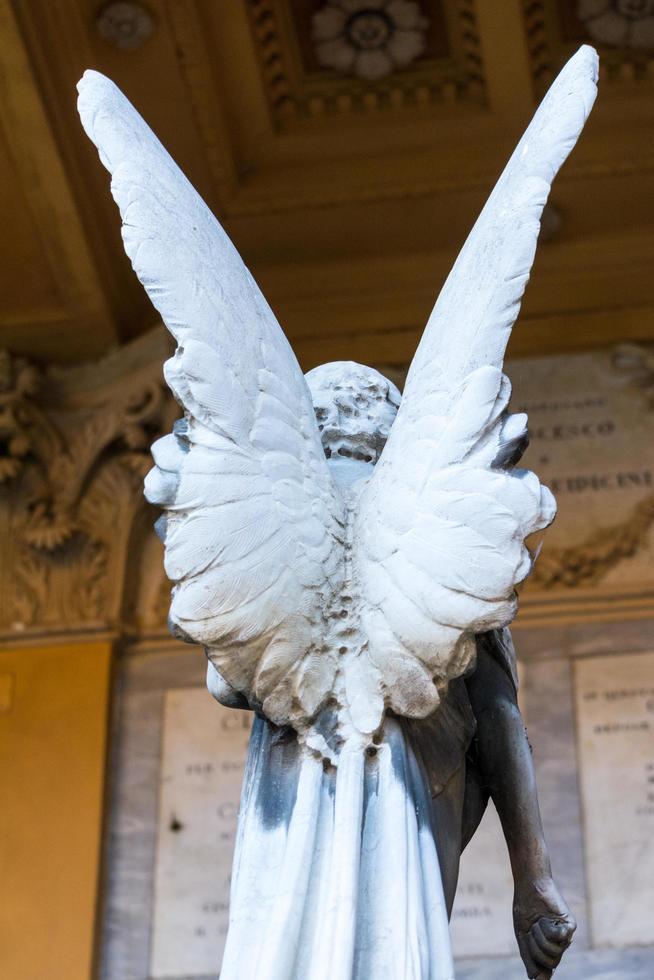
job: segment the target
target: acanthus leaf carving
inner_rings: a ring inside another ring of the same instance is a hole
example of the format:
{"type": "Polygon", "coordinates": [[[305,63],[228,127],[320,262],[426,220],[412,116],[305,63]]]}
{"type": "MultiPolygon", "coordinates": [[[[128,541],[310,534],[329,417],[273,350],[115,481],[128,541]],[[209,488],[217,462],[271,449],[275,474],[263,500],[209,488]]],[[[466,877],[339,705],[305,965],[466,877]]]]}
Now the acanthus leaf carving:
{"type": "Polygon", "coordinates": [[[95,385],[81,384],[82,394],[76,389],[80,368],[67,373],[65,369],[41,370],[24,359],[5,353],[0,359],[0,480],[7,490],[2,502],[9,510],[5,591],[9,603],[0,613],[0,624],[13,629],[108,624],[120,614],[125,566],[131,527],[137,510],[147,507],[142,496],[142,479],[150,464],[149,444],[178,413],[177,405],[163,390],[156,368],[118,375],[118,384],[110,376],[105,396],[102,390],[103,361],[94,366],[101,383],[95,385]]]}
{"type": "Polygon", "coordinates": [[[47,471],[44,485],[28,503],[31,517],[24,530],[25,540],[34,547],[47,551],[52,551],[64,544],[78,528],[75,515],[96,466],[102,463],[104,452],[109,451],[139,477],[147,470],[149,457],[149,442],[157,427],[156,422],[163,408],[164,395],[160,385],[151,383],[148,389],[133,396],[117,411],[98,412],[83,421],[73,433],[67,446],[61,448],[53,458],[41,461],[47,471]]]}
{"type": "Polygon", "coordinates": [[[0,351],[0,484],[18,479],[29,460],[52,452],[59,445],[56,433],[34,400],[42,382],[42,375],[39,369],[25,358],[14,357],[7,351],[0,351]]]}

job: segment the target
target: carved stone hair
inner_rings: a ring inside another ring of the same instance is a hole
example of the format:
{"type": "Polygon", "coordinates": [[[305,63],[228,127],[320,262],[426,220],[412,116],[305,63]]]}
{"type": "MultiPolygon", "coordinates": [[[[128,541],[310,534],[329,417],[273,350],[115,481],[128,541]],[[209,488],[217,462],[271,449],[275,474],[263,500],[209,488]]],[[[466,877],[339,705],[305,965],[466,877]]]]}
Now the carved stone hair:
{"type": "Polygon", "coordinates": [[[389,434],[401,400],[401,394],[396,386],[375,369],[350,361],[339,361],[324,364],[308,372],[305,376],[309,387],[325,453],[328,458],[335,454],[368,462],[377,462],[389,434]]]}

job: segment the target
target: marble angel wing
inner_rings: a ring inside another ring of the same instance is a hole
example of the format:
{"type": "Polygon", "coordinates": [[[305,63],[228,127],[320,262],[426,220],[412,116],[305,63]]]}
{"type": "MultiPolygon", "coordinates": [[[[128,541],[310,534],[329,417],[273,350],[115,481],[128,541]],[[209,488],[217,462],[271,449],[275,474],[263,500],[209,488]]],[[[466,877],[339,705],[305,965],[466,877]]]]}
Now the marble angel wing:
{"type": "Polygon", "coordinates": [[[335,589],[341,564],[343,515],[321,445],[308,388],[295,357],[267,303],[221,226],[134,108],[110,80],[89,70],[80,82],[78,107],[84,127],[112,176],[112,192],[122,215],[124,245],[135,271],[179,346],[164,368],[165,379],[184,409],[184,419],[152,448],[156,465],[146,479],[146,497],[165,509],[165,568],[175,583],[169,617],[174,631],[205,646],[210,658],[226,682],[262,708],[271,720],[286,723],[311,716],[330,689],[335,664],[322,649],[322,617],[335,589]]]}
{"type": "Polygon", "coordinates": [[[582,47],[558,76],[512,156],[468,238],[438,298],[409,372],[400,409],[381,457],[361,497],[355,535],[362,600],[362,625],[370,646],[350,667],[349,701],[364,706],[367,717],[359,720],[370,731],[385,705],[402,715],[425,716],[433,711],[448,680],[464,672],[474,656],[474,634],[508,624],[516,612],[515,588],[530,571],[532,560],[523,540],[531,533],[547,526],[555,516],[555,500],[533,473],[513,467],[526,445],[526,416],[507,414],[511,385],[502,372],[503,357],[534,259],[542,211],[553,179],[579,136],[596,96],[597,56],[590,47],[582,47]]]}

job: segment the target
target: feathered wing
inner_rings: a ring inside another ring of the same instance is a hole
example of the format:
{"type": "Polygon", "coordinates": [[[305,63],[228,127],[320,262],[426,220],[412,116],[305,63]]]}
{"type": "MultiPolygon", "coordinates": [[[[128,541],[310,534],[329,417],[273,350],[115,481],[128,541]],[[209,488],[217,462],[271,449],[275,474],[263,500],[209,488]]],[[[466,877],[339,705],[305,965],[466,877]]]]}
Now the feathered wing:
{"type": "Polygon", "coordinates": [[[187,638],[205,645],[216,667],[231,686],[262,706],[270,719],[282,723],[310,717],[331,689],[335,662],[322,647],[322,619],[336,589],[342,562],[342,509],[323,452],[306,383],[297,362],[273,314],[223,229],[134,108],[110,80],[89,70],[79,84],[79,111],[84,127],[112,176],[112,192],[122,214],[124,246],[136,273],[179,346],[164,368],[165,379],[184,409],[184,419],[152,447],[156,465],[146,479],[146,497],[165,509],[165,568],[175,584],[170,612],[172,625],[187,638]]]}
{"type": "Polygon", "coordinates": [[[435,306],[409,372],[400,409],[379,463],[361,498],[355,535],[357,572],[363,599],[362,618],[369,647],[350,665],[349,702],[366,706],[358,721],[369,728],[384,705],[403,715],[424,716],[432,711],[446,682],[464,671],[474,655],[473,634],[508,624],[516,613],[515,587],[529,572],[532,561],[523,541],[529,534],[550,524],[556,512],[553,497],[531,472],[513,468],[527,442],[526,416],[507,414],[511,385],[502,372],[504,352],[533,263],[542,212],[553,178],[575,144],[596,96],[597,55],[585,46],[566,65],[542,103],[499,180],[452,269],[435,306]]]}

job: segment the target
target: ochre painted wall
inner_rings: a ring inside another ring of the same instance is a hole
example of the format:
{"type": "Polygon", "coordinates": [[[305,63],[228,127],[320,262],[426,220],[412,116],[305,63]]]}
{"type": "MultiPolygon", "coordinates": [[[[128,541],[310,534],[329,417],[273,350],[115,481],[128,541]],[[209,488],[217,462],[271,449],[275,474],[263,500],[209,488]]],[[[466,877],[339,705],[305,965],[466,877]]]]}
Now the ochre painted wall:
{"type": "Polygon", "coordinates": [[[99,876],[111,651],[108,642],[82,645],[60,645],[0,651],[0,977],[15,980],[88,980],[92,976],[99,876]]]}

